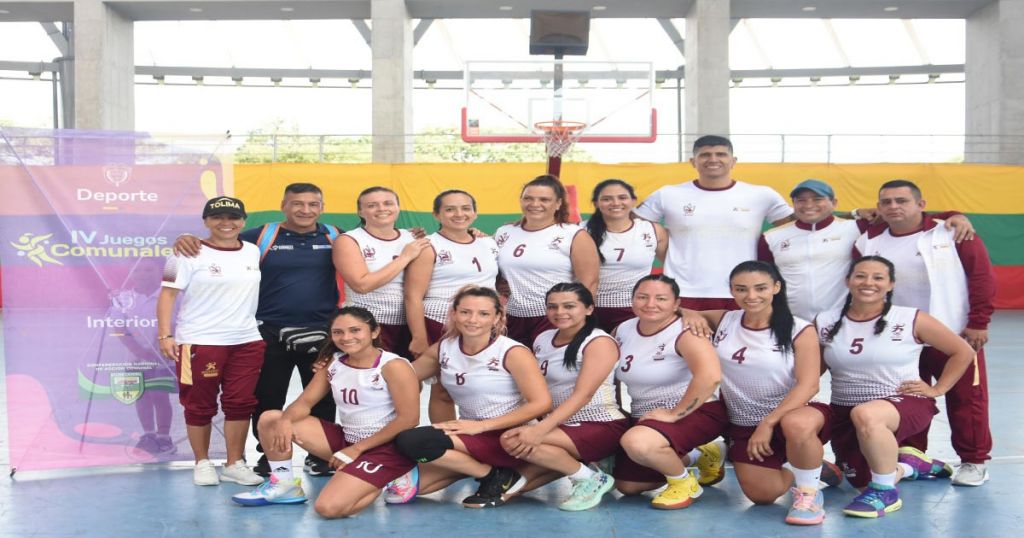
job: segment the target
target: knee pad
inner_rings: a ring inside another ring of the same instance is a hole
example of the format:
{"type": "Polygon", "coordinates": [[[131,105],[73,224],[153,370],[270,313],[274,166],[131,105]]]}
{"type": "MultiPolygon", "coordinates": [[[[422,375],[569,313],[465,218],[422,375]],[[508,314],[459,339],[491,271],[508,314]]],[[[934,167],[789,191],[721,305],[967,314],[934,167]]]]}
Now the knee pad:
{"type": "Polygon", "coordinates": [[[429,426],[424,426],[404,431],[397,436],[394,441],[397,450],[406,458],[421,463],[429,462],[440,458],[447,450],[455,448],[453,442],[442,430],[429,426]]]}

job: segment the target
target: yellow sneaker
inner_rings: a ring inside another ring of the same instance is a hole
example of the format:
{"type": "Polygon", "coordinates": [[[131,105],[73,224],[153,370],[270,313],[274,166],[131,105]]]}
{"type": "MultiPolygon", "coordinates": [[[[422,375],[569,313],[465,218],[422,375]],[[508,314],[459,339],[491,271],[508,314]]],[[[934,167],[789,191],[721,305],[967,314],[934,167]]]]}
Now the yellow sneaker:
{"type": "Polygon", "coordinates": [[[704,445],[699,446],[698,449],[701,453],[695,464],[700,472],[699,485],[706,487],[711,486],[720,482],[724,479],[725,475],[724,460],[721,447],[717,442],[711,442],[704,445]]]}
{"type": "Polygon", "coordinates": [[[703,490],[692,473],[681,479],[668,479],[668,484],[665,490],[660,493],[651,501],[652,507],[659,509],[669,510],[686,508],[697,498],[702,494],[703,490]]]}

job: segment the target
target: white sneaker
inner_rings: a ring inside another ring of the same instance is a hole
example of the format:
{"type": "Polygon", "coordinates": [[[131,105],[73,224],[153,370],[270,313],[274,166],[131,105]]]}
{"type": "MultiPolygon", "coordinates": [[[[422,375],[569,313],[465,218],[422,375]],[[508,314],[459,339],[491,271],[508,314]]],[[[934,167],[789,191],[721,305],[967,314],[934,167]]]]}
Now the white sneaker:
{"type": "Polygon", "coordinates": [[[952,485],[969,486],[981,486],[984,482],[988,481],[990,477],[985,464],[966,463],[962,463],[958,468],[952,478],[952,485]]]}
{"type": "Polygon", "coordinates": [[[246,506],[260,506],[272,504],[299,504],[308,501],[301,486],[301,479],[296,478],[289,482],[278,481],[276,477],[272,475],[270,479],[252,491],[235,495],[231,499],[237,503],[246,506]]]}
{"type": "Polygon", "coordinates": [[[195,464],[193,480],[195,485],[202,486],[214,486],[220,483],[214,464],[209,459],[204,459],[199,461],[195,464]]]}
{"type": "Polygon", "coordinates": [[[225,465],[221,474],[221,480],[233,482],[244,485],[251,486],[259,485],[263,483],[264,479],[247,466],[243,460],[239,460],[230,465],[225,465]]]}

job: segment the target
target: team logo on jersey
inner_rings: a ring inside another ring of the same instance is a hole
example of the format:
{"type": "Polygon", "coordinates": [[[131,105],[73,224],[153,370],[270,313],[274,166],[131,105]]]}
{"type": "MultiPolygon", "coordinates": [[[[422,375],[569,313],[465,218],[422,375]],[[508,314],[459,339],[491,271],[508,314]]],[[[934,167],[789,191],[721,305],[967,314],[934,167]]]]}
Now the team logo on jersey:
{"type": "Polygon", "coordinates": [[[653,356],[652,360],[657,361],[664,360],[665,356],[664,352],[666,347],[666,343],[661,343],[657,347],[653,356]]]}
{"type": "Polygon", "coordinates": [[[720,330],[715,333],[713,341],[713,344],[716,348],[727,336],[727,331],[720,330]]]}
{"type": "Polygon", "coordinates": [[[211,263],[208,267],[209,272],[211,276],[222,276],[223,272],[222,268],[215,263],[211,263]]]}
{"type": "Polygon", "coordinates": [[[826,244],[830,242],[840,241],[842,239],[838,236],[834,236],[830,237],[826,237],[822,239],[822,243],[826,243],[826,244]]]}
{"type": "Polygon", "coordinates": [[[208,362],[205,367],[202,373],[203,377],[210,378],[214,377],[218,377],[219,373],[217,366],[215,362],[208,362]]]}
{"type": "Polygon", "coordinates": [[[534,345],[533,350],[535,355],[540,353],[541,347],[540,345],[534,345]]]}
{"type": "Polygon", "coordinates": [[[375,389],[382,389],[384,385],[380,373],[373,373],[369,381],[370,386],[375,389]]]}
{"type": "Polygon", "coordinates": [[[437,263],[441,265],[447,265],[453,263],[453,257],[450,251],[446,250],[440,250],[437,255],[437,263]]]}
{"type": "Polygon", "coordinates": [[[780,251],[785,251],[789,249],[791,245],[791,244],[790,240],[785,240],[780,243],[779,247],[780,251]]]}
{"type": "Polygon", "coordinates": [[[558,236],[553,238],[551,242],[549,243],[548,248],[552,250],[559,250],[563,241],[564,241],[564,236],[558,236]]]}
{"type": "Polygon", "coordinates": [[[499,367],[500,361],[496,356],[488,360],[487,367],[489,371],[499,371],[500,369],[499,367]]]}
{"type": "Polygon", "coordinates": [[[777,353],[781,353],[783,352],[783,348],[780,344],[776,344],[772,346],[772,351],[777,353]]]}
{"type": "Polygon", "coordinates": [[[684,206],[683,207],[683,215],[686,216],[693,216],[695,212],[695,207],[696,206],[691,203],[689,203],[684,206]]]}
{"type": "Polygon", "coordinates": [[[893,324],[890,330],[891,334],[891,341],[902,341],[905,328],[905,324],[900,323],[898,324],[893,324]]]}
{"type": "Polygon", "coordinates": [[[375,260],[375,256],[376,252],[375,249],[369,246],[366,246],[361,250],[365,260],[370,261],[375,260]]]}
{"type": "Polygon", "coordinates": [[[144,381],[142,372],[118,372],[110,374],[110,385],[111,395],[118,401],[126,405],[130,405],[139,399],[142,395],[144,391],[144,381]]]}
{"type": "Polygon", "coordinates": [[[731,210],[734,212],[749,212],[751,211],[750,208],[736,207],[735,207],[731,210]]]}
{"type": "Polygon", "coordinates": [[[496,237],[495,241],[498,246],[499,247],[503,246],[508,240],[510,235],[506,232],[501,234],[496,237]]]}
{"type": "Polygon", "coordinates": [[[450,359],[449,355],[445,352],[444,354],[443,352],[439,362],[440,366],[440,368],[445,369],[449,368],[448,367],[448,363],[450,359]]]}

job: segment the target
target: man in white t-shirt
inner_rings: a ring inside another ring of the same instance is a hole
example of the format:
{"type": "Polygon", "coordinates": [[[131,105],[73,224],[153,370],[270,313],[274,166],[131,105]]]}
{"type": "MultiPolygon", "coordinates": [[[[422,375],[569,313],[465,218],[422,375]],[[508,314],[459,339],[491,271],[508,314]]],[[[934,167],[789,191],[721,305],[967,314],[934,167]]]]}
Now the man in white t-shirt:
{"type": "Polygon", "coordinates": [[[663,223],[669,234],[669,246],[664,268],[665,274],[675,279],[681,288],[682,307],[697,310],[738,309],[729,291],[728,274],[737,264],[756,258],[758,242],[765,220],[779,226],[792,220],[792,210],[780,194],[770,188],[733,180],[731,172],[737,161],[730,141],[725,137],[711,135],[697,138],[690,162],[697,171],[699,178],[689,182],[662,187],[654,192],[635,210],[635,214],[645,219],[663,223]]]}

